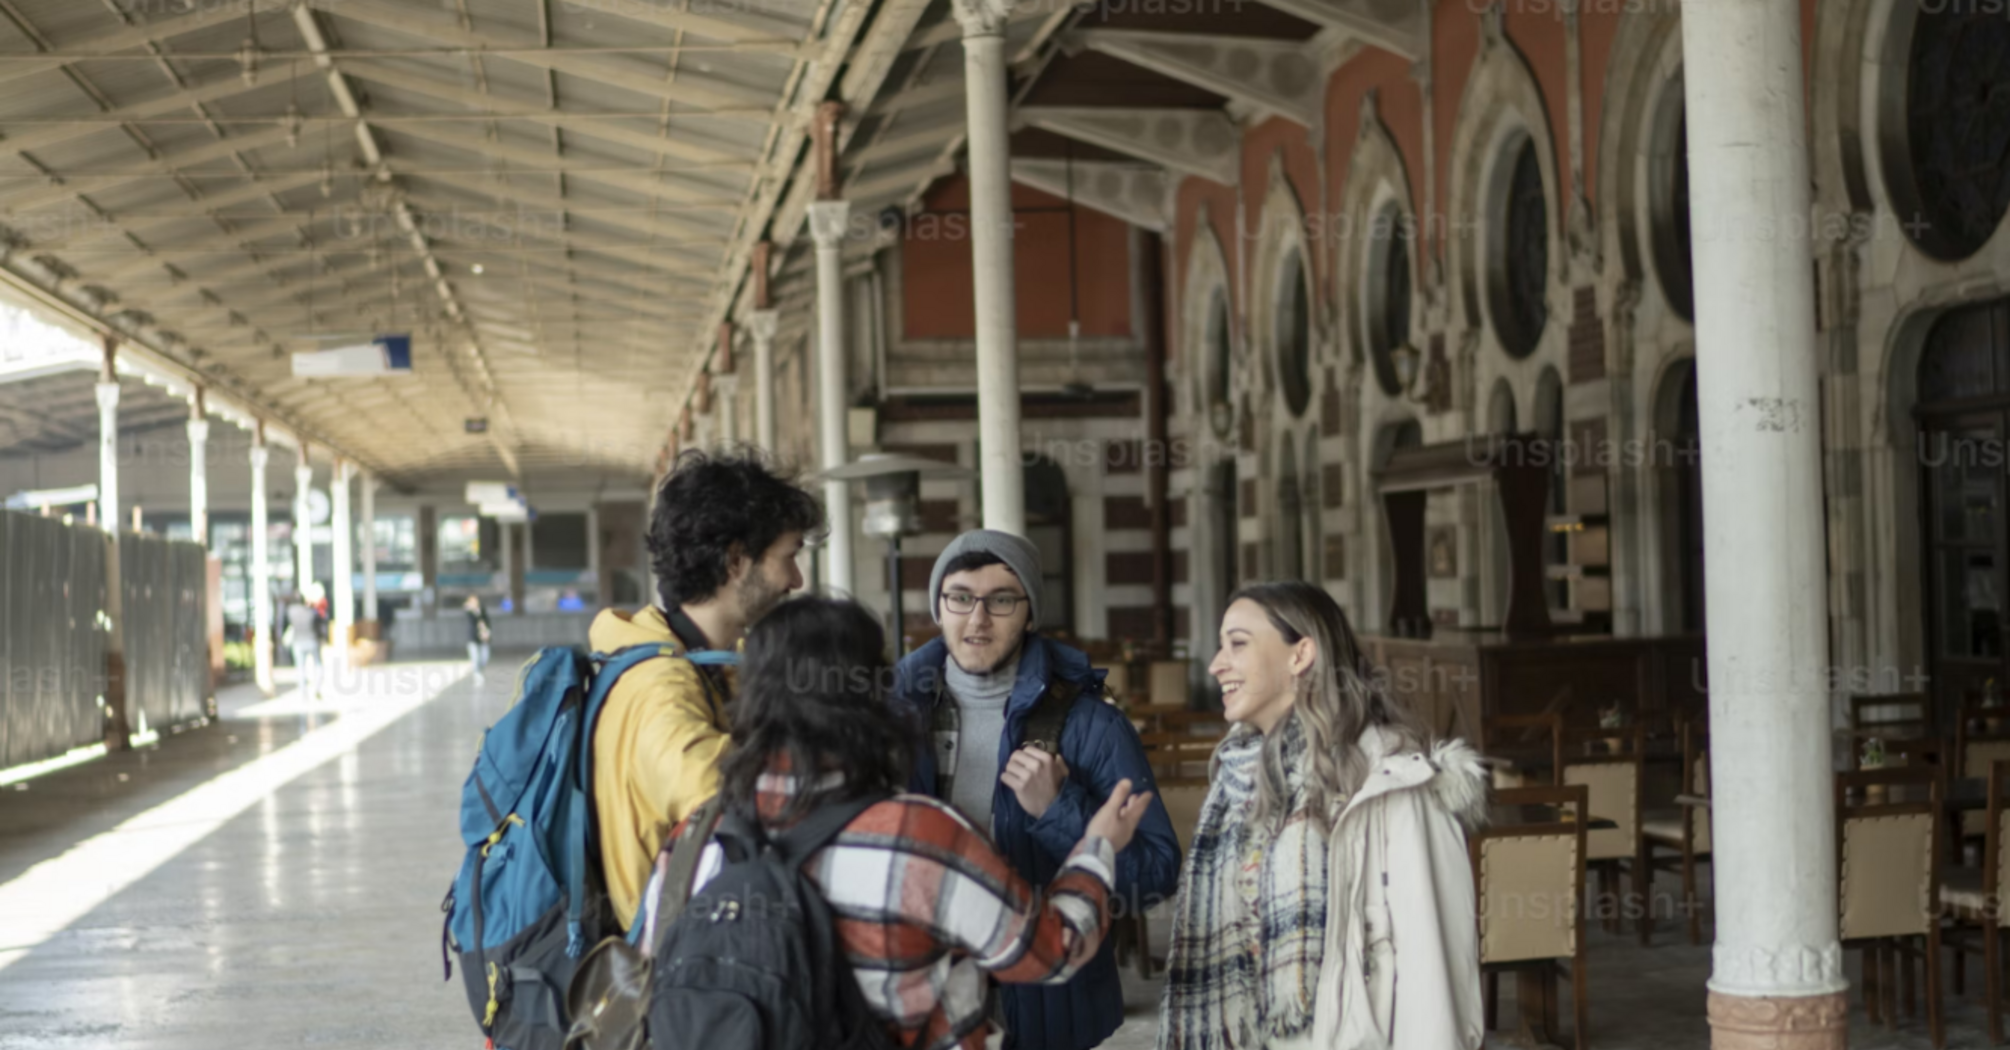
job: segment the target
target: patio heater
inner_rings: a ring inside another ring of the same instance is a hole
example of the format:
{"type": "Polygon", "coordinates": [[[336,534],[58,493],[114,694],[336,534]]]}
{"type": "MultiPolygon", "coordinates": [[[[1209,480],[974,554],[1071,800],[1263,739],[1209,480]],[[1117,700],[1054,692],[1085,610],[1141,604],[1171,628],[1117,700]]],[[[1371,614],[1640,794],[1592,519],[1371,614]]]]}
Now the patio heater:
{"type": "Polygon", "coordinates": [[[978,472],[937,460],[902,454],[868,453],[853,462],[821,472],[816,480],[864,481],[867,490],[861,528],[862,534],[886,540],[888,548],[888,579],[895,660],[905,655],[903,606],[900,567],[902,538],[922,532],[919,510],[919,486],[923,477],[960,480],[975,479],[978,472]]]}

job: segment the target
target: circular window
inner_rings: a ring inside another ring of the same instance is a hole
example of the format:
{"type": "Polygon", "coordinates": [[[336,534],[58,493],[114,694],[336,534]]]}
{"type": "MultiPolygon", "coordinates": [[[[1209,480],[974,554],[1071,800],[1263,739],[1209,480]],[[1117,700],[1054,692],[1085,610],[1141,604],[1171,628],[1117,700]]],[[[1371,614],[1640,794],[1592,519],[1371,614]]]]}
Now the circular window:
{"type": "Polygon", "coordinates": [[[1204,407],[1212,429],[1218,437],[1226,437],[1230,428],[1232,412],[1229,401],[1232,366],[1228,311],[1225,294],[1217,290],[1210,298],[1204,336],[1206,368],[1204,390],[1207,402],[1204,407]]]}
{"type": "Polygon", "coordinates": [[[1547,321],[1548,247],[1547,203],[1534,140],[1524,137],[1517,149],[1499,209],[1501,235],[1492,239],[1491,303],[1493,320],[1503,346],[1513,358],[1527,357],[1537,346],[1547,321]]]}
{"type": "Polygon", "coordinates": [[[2010,206],[2010,21],[1981,4],[1931,4],[1918,7],[1911,32],[1904,113],[1911,187],[1911,216],[1901,221],[1916,243],[1928,253],[1946,261],[1971,256],[1990,239],[2010,206]]]}
{"type": "Polygon", "coordinates": [[[1655,144],[1649,173],[1652,210],[1654,263],[1663,292],[1672,309],[1685,319],[1693,320],[1693,269],[1687,155],[1686,119],[1681,78],[1676,77],[1664,91],[1664,101],[1654,129],[1655,144]]]}
{"type": "Polygon", "coordinates": [[[1403,227],[1400,212],[1391,207],[1378,219],[1372,232],[1368,270],[1367,335],[1376,377],[1385,394],[1395,396],[1400,393],[1401,385],[1394,363],[1393,352],[1410,339],[1411,269],[1409,231],[1403,227]]]}
{"type": "Polygon", "coordinates": [[[1294,416],[1302,415],[1309,404],[1312,388],[1310,368],[1309,306],[1302,255],[1295,248],[1287,256],[1280,270],[1277,309],[1276,350],[1281,383],[1288,407],[1294,416]]]}

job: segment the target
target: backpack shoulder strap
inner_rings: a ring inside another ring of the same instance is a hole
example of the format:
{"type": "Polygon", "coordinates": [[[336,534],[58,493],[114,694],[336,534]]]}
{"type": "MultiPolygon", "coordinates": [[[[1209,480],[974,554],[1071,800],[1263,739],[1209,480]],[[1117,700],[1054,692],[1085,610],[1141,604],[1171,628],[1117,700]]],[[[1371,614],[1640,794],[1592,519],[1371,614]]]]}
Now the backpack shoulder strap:
{"type": "Polygon", "coordinates": [[[652,927],[643,940],[651,954],[663,934],[681,913],[690,898],[699,862],[724,812],[722,797],[715,794],[688,817],[683,833],[671,846],[663,877],[659,881],[657,897],[649,913],[652,927]]]}
{"type": "Polygon", "coordinates": [[[1078,684],[1057,679],[1050,684],[1037,701],[1025,724],[1022,746],[1034,746],[1058,757],[1063,730],[1068,717],[1082,691],[1078,684]]]}
{"type": "Polygon", "coordinates": [[[884,794],[874,794],[859,798],[826,802],[789,829],[774,836],[771,841],[781,855],[783,864],[790,869],[798,868],[833,839],[866,810],[892,796],[884,794]]]}

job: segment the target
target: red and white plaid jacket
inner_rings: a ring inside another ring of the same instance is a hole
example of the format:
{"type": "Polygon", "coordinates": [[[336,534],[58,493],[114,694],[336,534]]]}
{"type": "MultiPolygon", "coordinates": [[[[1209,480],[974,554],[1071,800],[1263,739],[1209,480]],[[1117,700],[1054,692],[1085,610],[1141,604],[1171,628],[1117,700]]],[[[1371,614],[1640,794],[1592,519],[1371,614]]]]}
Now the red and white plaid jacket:
{"type": "MultiPolygon", "coordinates": [[[[927,796],[904,794],[869,807],[811,859],[805,871],[823,893],[837,919],[838,935],[871,1010],[886,1022],[897,1044],[911,1050],[982,1050],[993,1029],[989,976],[1006,983],[1064,983],[1095,956],[1109,927],[1108,899],[1114,882],[1114,851],[1106,839],[1092,838],[1079,845],[1045,889],[1029,887],[982,833],[948,805],[927,796]]],[[[762,814],[771,818],[786,808],[797,778],[778,772],[762,777],[757,801],[762,814]]],[[[720,850],[714,844],[701,857],[693,893],[720,868],[720,850]]],[[[688,830],[680,825],[673,842],[688,830]]]]}

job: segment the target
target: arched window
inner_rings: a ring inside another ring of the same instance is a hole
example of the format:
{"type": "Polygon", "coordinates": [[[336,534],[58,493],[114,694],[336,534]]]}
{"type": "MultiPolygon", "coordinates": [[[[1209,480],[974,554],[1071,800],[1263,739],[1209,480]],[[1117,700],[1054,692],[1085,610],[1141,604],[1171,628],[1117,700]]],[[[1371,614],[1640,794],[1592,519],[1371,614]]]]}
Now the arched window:
{"type": "Polygon", "coordinates": [[[1205,396],[1207,404],[1202,407],[1216,438],[1227,438],[1232,422],[1232,412],[1229,401],[1232,379],[1232,352],[1227,299],[1225,291],[1217,290],[1210,298],[1206,322],[1204,352],[1205,368],[1205,396]]]}
{"type": "Polygon", "coordinates": [[[1542,337],[1547,320],[1549,226],[1547,200],[1534,139],[1524,136],[1516,148],[1497,212],[1498,235],[1490,239],[1490,309],[1501,344],[1511,357],[1522,358],[1533,352],[1542,337]]]}
{"type": "Polygon", "coordinates": [[[1400,392],[1400,384],[1392,352],[1409,342],[1410,335],[1411,286],[1411,260],[1408,230],[1404,228],[1401,211],[1392,206],[1379,215],[1371,232],[1366,305],[1368,343],[1376,377],[1385,394],[1396,397],[1400,392]]]}
{"type": "Polygon", "coordinates": [[[1921,249],[1942,260],[1966,259],[1990,240],[2010,206],[2010,21],[1989,4],[1907,4],[1898,6],[1912,17],[1905,88],[1903,172],[1893,180],[1909,217],[1900,222],[1921,249]]]}
{"type": "Polygon", "coordinates": [[[1655,122],[1652,165],[1649,169],[1653,259],[1661,287],[1672,309],[1684,319],[1693,319],[1693,273],[1687,153],[1686,113],[1682,99],[1683,85],[1679,75],[1665,88],[1662,109],[1655,122]]]}
{"type": "Polygon", "coordinates": [[[1287,254],[1279,270],[1276,312],[1276,364],[1288,408],[1294,416],[1302,416],[1309,404],[1312,390],[1309,299],[1303,255],[1294,247],[1287,254]]]}

